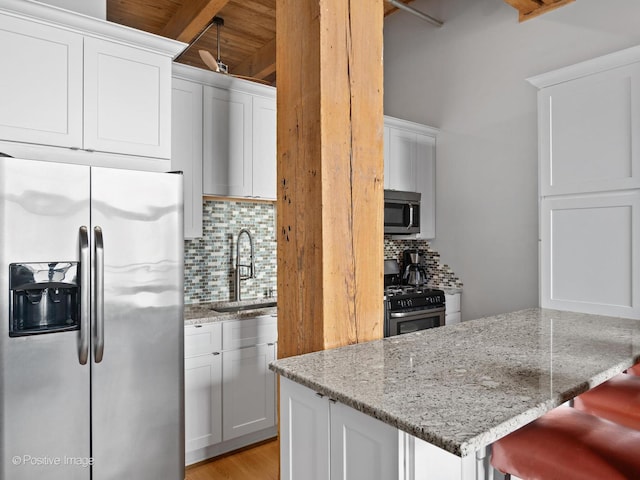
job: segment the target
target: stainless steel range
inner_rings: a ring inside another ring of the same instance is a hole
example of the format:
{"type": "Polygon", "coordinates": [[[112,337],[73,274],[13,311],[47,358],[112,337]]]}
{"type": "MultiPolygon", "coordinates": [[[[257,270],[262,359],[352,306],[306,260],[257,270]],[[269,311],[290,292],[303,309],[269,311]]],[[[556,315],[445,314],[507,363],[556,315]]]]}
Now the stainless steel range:
{"type": "MultiPolygon", "coordinates": [[[[412,285],[400,285],[401,280],[407,283],[409,279],[418,279],[417,275],[410,275],[412,267],[417,266],[411,254],[417,255],[418,252],[405,251],[405,274],[401,279],[399,266],[397,260],[385,260],[384,283],[385,287],[384,296],[384,337],[392,336],[445,325],[445,296],[443,290],[431,289],[424,284],[412,285]]],[[[423,269],[420,278],[423,283],[427,280],[423,269]]]]}
{"type": "Polygon", "coordinates": [[[445,325],[445,293],[441,290],[410,286],[393,285],[385,288],[384,305],[385,318],[384,325],[384,336],[387,337],[445,325]]]}

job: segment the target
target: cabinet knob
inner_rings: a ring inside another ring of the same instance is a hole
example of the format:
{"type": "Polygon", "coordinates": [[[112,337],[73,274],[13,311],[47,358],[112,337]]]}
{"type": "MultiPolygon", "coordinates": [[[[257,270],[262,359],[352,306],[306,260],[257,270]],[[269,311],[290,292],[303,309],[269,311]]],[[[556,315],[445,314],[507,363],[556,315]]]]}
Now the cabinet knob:
{"type": "Polygon", "coordinates": [[[221,352],[212,352],[212,355],[216,356],[221,354],[219,353],[221,352]]]}

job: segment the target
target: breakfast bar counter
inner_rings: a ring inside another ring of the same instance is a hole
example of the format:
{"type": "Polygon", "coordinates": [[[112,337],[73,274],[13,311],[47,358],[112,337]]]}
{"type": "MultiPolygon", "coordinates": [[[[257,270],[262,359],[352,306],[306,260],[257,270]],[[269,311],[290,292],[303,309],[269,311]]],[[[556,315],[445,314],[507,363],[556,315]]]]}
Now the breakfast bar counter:
{"type": "Polygon", "coordinates": [[[462,458],[475,456],[493,442],[537,418],[546,412],[616,375],[640,360],[640,321],[636,320],[534,308],[360,344],[278,360],[270,367],[282,376],[316,393],[376,419],[391,427],[462,458]]]}

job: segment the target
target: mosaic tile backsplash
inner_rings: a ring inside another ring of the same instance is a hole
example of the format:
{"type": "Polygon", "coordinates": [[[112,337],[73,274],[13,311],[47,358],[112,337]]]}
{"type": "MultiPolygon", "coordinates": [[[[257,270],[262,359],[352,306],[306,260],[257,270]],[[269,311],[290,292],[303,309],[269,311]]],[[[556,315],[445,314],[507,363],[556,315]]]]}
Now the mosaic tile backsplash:
{"type": "Polygon", "coordinates": [[[418,249],[422,254],[423,265],[429,278],[428,284],[444,288],[460,288],[464,285],[449,266],[440,262],[440,254],[432,248],[426,240],[417,240],[413,239],[401,240],[392,239],[390,236],[384,236],[384,259],[397,259],[400,263],[402,269],[403,251],[407,249],[418,249]]]}
{"type": "MultiPolygon", "coordinates": [[[[275,297],[277,285],[277,258],[275,234],[275,204],[262,202],[205,200],[203,204],[203,237],[198,239],[185,240],[185,265],[184,300],[185,304],[193,304],[234,300],[234,285],[235,252],[238,233],[243,228],[250,230],[254,243],[255,278],[241,281],[241,295],[244,300],[264,298],[271,292],[275,297]]],[[[395,258],[402,262],[402,252],[409,248],[417,248],[422,252],[425,269],[430,278],[430,284],[451,288],[462,288],[462,283],[449,266],[440,262],[440,256],[425,240],[397,240],[384,236],[384,258],[395,258]]],[[[250,251],[248,239],[243,235],[240,246],[241,264],[248,264],[250,251]]]]}
{"type": "MultiPolygon", "coordinates": [[[[185,263],[184,300],[185,304],[193,304],[234,300],[234,276],[237,236],[242,228],[248,229],[252,235],[254,246],[255,278],[241,281],[241,298],[245,300],[262,298],[269,295],[270,289],[275,297],[277,281],[276,275],[277,259],[275,235],[275,207],[274,203],[256,202],[205,200],[203,204],[203,237],[198,239],[185,240],[185,263]]],[[[249,242],[246,235],[242,235],[240,246],[240,264],[249,264],[250,254],[249,242]]]]}

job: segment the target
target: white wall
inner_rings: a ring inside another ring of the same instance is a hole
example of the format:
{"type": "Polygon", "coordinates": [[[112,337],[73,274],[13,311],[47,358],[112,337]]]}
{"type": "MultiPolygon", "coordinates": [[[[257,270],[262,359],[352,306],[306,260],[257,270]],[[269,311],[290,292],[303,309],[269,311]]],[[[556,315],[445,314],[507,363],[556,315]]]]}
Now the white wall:
{"type": "Polygon", "coordinates": [[[411,5],[444,21],[445,25],[438,29],[404,12],[397,12],[385,21],[385,104],[386,114],[442,128],[437,147],[437,232],[433,246],[463,282],[463,320],[538,305],[537,135],[536,90],[524,80],[528,77],[631,46],[640,44],[640,2],[636,0],[580,0],[535,19],[519,24],[517,11],[500,0],[417,0],[411,5]]]}

